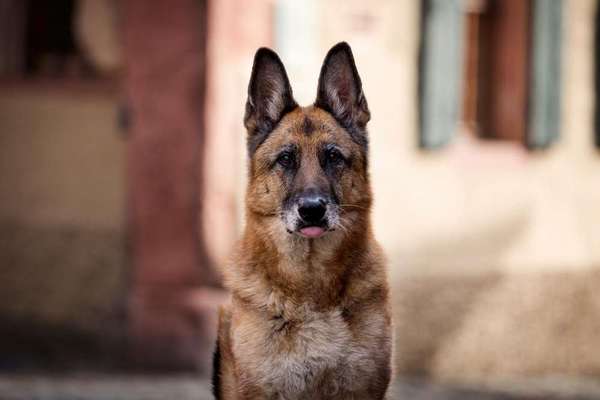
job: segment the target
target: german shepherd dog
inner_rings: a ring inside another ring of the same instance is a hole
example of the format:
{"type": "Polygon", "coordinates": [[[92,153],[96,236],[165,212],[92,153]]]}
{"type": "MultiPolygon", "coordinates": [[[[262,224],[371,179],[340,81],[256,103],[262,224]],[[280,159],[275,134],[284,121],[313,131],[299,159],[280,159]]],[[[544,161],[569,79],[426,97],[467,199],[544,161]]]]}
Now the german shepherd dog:
{"type": "Polygon", "coordinates": [[[224,271],[225,283],[232,293],[231,304],[220,310],[218,338],[214,361],[213,389],[217,399],[345,399],[384,399],[391,375],[391,318],[388,283],[382,252],[374,238],[370,222],[371,193],[368,170],[366,123],[371,118],[350,47],[345,43],[339,43],[328,52],[321,69],[316,100],[312,106],[301,107],[295,102],[285,68],[276,53],[266,48],[259,49],[255,56],[248,93],[244,123],[247,130],[247,148],[249,155],[249,180],[246,196],[246,227],[232,262],[224,271]]]}

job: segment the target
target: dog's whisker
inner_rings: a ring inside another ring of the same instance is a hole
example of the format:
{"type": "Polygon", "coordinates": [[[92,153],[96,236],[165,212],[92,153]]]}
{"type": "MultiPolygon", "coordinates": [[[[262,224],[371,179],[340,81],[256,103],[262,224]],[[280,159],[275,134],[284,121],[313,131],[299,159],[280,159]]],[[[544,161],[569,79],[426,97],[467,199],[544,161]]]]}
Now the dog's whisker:
{"type": "Polygon", "coordinates": [[[353,204],[339,204],[339,207],[343,208],[348,207],[357,208],[365,210],[369,210],[367,209],[369,208],[353,204]]]}
{"type": "Polygon", "coordinates": [[[338,220],[334,225],[336,228],[340,228],[341,231],[346,235],[350,234],[349,233],[349,228],[343,224],[342,220],[338,220]]]}

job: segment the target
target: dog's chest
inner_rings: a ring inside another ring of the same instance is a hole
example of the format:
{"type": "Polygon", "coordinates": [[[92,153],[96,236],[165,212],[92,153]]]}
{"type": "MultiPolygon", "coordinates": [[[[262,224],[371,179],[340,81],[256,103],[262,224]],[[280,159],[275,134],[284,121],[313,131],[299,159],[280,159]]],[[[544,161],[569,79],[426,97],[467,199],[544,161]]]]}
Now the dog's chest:
{"type": "Polygon", "coordinates": [[[234,338],[235,353],[239,355],[238,362],[245,364],[243,370],[253,371],[253,375],[247,378],[253,383],[272,393],[286,394],[284,398],[289,399],[300,398],[315,390],[325,390],[338,391],[336,385],[341,384],[339,374],[345,374],[349,354],[355,354],[360,351],[353,338],[349,325],[344,319],[341,309],[324,312],[299,312],[299,318],[274,317],[265,321],[257,321],[250,318],[242,318],[234,338]],[[251,331],[251,341],[244,338],[244,332],[251,331]],[[334,386],[326,388],[324,382],[334,386]]]}

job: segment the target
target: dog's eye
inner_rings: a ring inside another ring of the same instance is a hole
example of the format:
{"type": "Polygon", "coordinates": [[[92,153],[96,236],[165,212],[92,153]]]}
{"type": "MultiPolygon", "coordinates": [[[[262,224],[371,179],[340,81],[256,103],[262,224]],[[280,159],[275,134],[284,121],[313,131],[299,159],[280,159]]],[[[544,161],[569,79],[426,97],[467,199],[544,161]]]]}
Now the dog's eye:
{"type": "Polygon", "coordinates": [[[292,167],[294,163],[294,159],[292,154],[288,152],[283,152],[285,153],[280,154],[277,160],[277,163],[281,165],[282,167],[286,168],[290,168],[292,167]]]}
{"type": "Polygon", "coordinates": [[[330,149],[327,154],[327,159],[329,163],[333,164],[337,164],[341,163],[344,159],[341,153],[336,149],[330,149]]]}

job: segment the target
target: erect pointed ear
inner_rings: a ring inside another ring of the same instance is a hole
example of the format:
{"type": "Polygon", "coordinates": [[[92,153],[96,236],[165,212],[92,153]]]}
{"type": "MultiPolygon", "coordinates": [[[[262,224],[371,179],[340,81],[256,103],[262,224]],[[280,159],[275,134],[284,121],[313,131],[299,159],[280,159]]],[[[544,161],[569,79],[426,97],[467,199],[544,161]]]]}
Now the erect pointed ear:
{"type": "Polygon", "coordinates": [[[292,90],[283,64],[275,52],[267,48],[260,48],[255,55],[248,91],[244,124],[248,131],[248,145],[251,153],[257,148],[285,114],[295,108],[297,104],[293,98],[292,90]]]}
{"type": "Polygon", "coordinates": [[[357,128],[362,131],[370,119],[370,114],[366,99],[363,94],[361,81],[357,71],[350,46],[345,42],[340,42],[330,49],[325,58],[320,74],[315,105],[331,113],[341,125],[348,129],[357,128]]]}

